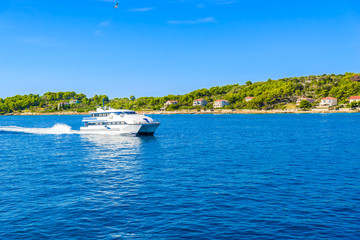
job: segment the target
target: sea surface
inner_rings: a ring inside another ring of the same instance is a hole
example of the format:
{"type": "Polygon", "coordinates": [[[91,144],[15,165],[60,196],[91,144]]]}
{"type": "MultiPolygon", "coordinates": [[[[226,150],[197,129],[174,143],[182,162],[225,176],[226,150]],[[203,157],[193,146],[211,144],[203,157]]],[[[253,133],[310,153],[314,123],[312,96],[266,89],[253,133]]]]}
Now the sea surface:
{"type": "Polygon", "coordinates": [[[188,115],[153,115],[161,124],[154,136],[114,136],[79,134],[82,116],[0,116],[0,239],[360,239],[360,114],[347,114],[188,115]]]}

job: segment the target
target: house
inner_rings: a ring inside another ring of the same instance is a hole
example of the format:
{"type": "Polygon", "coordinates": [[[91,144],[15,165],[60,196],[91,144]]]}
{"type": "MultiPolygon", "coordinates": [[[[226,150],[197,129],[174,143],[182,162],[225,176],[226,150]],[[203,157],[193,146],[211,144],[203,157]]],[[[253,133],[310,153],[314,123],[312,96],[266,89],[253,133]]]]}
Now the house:
{"type": "Polygon", "coordinates": [[[326,107],[336,106],[337,104],[337,99],[332,97],[325,97],[327,98],[322,98],[321,101],[320,106],[328,106],[326,107]]]}
{"type": "Polygon", "coordinates": [[[349,103],[353,102],[357,102],[360,101],[360,96],[351,96],[349,99],[349,103]]]}
{"type": "Polygon", "coordinates": [[[69,101],[69,104],[76,104],[80,103],[79,100],[75,99],[73,99],[69,101]]]}
{"type": "Polygon", "coordinates": [[[250,96],[246,97],[245,98],[246,103],[247,102],[252,100],[254,97],[248,97],[250,96]]]}
{"type": "Polygon", "coordinates": [[[174,100],[167,100],[169,101],[165,102],[164,106],[166,107],[170,105],[174,105],[178,104],[178,101],[174,100]]]}
{"type": "Polygon", "coordinates": [[[308,98],[304,97],[302,98],[298,98],[296,102],[296,105],[300,105],[300,102],[303,100],[307,101],[311,104],[315,102],[316,101],[312,98],[308,98]]]}
{"type": "Polygon", "coordinates": [[[193,101],[193,106],[206,106],[207,105],[207,101],[204,99],[197,99],[193,101]]]}
{"type": "Polygon", "coordinates": [[[67,106],[70,104],[67,102],[62,102],[58,103],[58,110],[59,110],[63,108],[65,107],[63,106],[67,106]]]}
{"type": "Polygon", "coordinates": [[[213,103],[213,107],[216,108],[222,108],[227,105],[229,105],[229,101],[220,99],[221,100],[217,100],[213,103]]]}

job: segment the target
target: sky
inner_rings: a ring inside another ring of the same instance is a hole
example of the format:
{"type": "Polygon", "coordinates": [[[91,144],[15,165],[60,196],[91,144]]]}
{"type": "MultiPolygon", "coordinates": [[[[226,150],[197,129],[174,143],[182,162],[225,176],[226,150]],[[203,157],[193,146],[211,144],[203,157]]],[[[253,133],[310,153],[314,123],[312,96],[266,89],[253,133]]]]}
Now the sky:
{"type": "Polygon", "coordinates": [[[0,98],[31,93],[40,94],[51,91],[75,91],[91,97],[97,94],[105,94],[112,98],[135,96],[164,96],[170,94],[183,94],[198,89],[237,83],[242,84],[249,80],[253,82],[289,77],[351,72],[360,72],[360,0],[286,0],[146,0],[60,0],[56,1],[42,0],[0,0],[0,98]],[[118,1],[118,9],[113,7],[118,1]]]}

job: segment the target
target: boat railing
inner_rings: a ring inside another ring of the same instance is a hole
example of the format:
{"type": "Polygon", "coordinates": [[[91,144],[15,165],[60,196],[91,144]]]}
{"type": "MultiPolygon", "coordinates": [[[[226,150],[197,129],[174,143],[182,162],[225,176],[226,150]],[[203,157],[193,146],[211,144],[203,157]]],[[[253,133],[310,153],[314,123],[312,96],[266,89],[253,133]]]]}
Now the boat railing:
{"type": "Polygon", "coordinates": [[[135,121],[134,124],[150,124],[148,125],[155,124],[160,124],[160,121],[155,120],[152,122],[145,122],[135,121]]]}
{"type": "Polygon", "coordinates": [[[92,117],[85,117],[84,116],[83,121],[86,120],[94,120],[94,118],[92,117]]]}

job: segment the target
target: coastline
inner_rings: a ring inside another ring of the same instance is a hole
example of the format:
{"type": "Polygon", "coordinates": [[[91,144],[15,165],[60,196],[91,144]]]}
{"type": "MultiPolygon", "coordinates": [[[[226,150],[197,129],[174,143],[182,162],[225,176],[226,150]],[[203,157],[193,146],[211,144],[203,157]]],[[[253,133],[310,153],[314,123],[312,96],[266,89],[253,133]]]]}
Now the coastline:
{"type": "MultiPolygon", "coordinates": [[[[165,111],[137,111],[137,113],[144,114],[158,114],[162,115],[185,114],[301,114],[322,113],[320,114],[329,113],[360,113],[360,110],[341,109],[339,110],[317,109],[314,109],[307,111],[291,109],[293,110],[286,109],[288,110],[264,110],[242,109],[219,109],[217,110],[187,110],[165,111]]],[[[60,112],[38,113],[27,112],[19,113],[10,113],[2,115],[3,116],[38,116],[45,115],[43,116],[50,115],[89,115],[89,112],[82,112],[62,111],[60,112]]]]}

